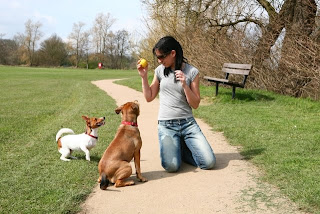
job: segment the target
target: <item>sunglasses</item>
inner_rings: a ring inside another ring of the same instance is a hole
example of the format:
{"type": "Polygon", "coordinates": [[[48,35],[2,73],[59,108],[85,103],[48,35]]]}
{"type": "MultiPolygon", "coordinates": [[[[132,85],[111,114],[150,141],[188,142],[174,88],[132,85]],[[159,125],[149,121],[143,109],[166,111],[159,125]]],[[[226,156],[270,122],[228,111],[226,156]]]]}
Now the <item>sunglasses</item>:
{"type": "Polygon", "coordinates": [[[171,51],[168,52],[161,55],[156,55],[156,54],[154,55],[158,58],[156,59],[162,60],[168,56],[171,52],[171,51]]]}

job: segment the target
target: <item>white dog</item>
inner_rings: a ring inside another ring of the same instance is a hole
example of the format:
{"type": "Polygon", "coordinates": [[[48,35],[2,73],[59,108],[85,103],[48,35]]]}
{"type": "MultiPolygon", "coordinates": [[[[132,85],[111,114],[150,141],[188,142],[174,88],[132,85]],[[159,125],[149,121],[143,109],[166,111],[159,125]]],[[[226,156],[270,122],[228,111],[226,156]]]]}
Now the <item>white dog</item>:
{"type": "Polygon", "coordinates": [[[98,131],[97,129],[101,126],[105,124],[105,117],[97,118],[94,117],[90,118],[87,116],[82,116],[82,117],[86,122],[86,132],[81,134],[75,134],[74,131],[68,128],[64,128],[60,129],[56,135],[56,141],[58,145],[58,150],[61,154],[60,160],[69,161],[71,160],[66,158],[69,157],[75,159],[77,158],[71,156],[72,151],[77,150],[82,150],[86,155],[86,160],[90,161],[90,155],[89,150],[93,148],[95,146],[98,139],[98,131]],[[71,134],[66,136],[60,137],[64,134],[71,134]]]}

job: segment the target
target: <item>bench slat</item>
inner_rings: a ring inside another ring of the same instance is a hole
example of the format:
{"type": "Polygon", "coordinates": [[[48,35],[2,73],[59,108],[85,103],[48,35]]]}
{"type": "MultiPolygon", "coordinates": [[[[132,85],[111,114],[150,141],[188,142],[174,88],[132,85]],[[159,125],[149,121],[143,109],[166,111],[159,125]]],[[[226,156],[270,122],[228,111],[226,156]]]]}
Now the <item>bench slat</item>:
{"type": "Polygon", "coordinates": [[[206,80],[216,82],[226,83],[230,80],[225,79],[213,78],[214,77],[204,76],[204,80],[205,78],[206,80]]]}
{"type": "Polygon", "coordinates": [[[226,73],[237,74],[245,75],[249,75],[250,71],[250,70],[234,69],[227,68],[223,67],[222,70],[222,71],[226,73]]]}
{"type": "Polygon", "coordinates": [[[252,66],[251,64],[244,64],[228,63],[224,63],[223,67],[227,68],[242,69],[247,70],[251,70],[252,66]]]}

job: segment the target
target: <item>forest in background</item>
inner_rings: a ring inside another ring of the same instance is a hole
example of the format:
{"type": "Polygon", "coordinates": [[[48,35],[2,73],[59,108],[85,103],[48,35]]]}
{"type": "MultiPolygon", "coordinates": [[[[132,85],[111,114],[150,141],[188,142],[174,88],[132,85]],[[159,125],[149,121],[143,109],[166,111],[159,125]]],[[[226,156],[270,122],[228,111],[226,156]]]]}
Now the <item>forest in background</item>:
{"type": "MultiPolygon", "coordinates": [[[[97,68],[100,61],[105,68],[116,69],[124,69],[135,68],[136,61],[142,56],[150,62],[150,68],[156,67],[158,63],[151,51],[154,45],[162,36],[171,35],[177,39],[183,47],[186,58],[201,71],[201,77],[206,76],[222,77],[221,67],[225,62],[253,64],[253,70],[248,79],[247,87],[269,90],[278,93],[298,97],[308,97],[319,100],[320,90],[320,0],[192,0],[140,0],[147,12],[144,22],[146,26],[146,34],[141,41],[137,41],[124,29],[113,33],[110,29],[115,21],[110,14],[98,13],[91,28],[86,28],[86,24],[81,22],[75,23],[70,31],[68,41],[63,41],[57,34],[47,38],[42,38],[41,23],[30,20],[25,21],[25,33],[18,33],[11,39],[1,39],[4,35],[0,33],[0,64],[8,65],[45,66],[51,67],[70,66],[78,68],[97,68]]],[[[204,84],[209,84],[202,79],[204,84]]]]}
{"type": "Polygon", "coordinates": [[[99,63],[103,64],[105,68],[116,69],[127,69],[135,67],[136,58],[134,49],[136,45],[129,32],[125,29],[114,32],[110,30],[116,20],[109,14],[97,14],[92,26],[87,27],[86,23],[80,22],[74,23],[72,28],[66,41],[65,41],[55,33],[48,38],[43,38],[42,26],[41,22],[28,19],[25,23],[25,32],[19,32],[11,39],[2,39],[6,34],[0,34],[0,64],[7,65],[41,66],[44,67],[69,67],[93,69],[97,68],[99,63]]]}

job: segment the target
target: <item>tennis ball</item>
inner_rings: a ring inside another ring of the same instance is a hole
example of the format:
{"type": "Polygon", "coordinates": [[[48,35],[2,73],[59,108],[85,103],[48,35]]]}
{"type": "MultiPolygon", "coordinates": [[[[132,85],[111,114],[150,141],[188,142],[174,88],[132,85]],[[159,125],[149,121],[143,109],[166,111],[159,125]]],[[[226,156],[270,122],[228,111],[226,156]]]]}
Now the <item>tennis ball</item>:
{"type": "Polygon", "coordinates": [[[141,59],[139,64],[144,68],[147,67],[148,63],[147,60],[142,58],[143,59],[141,59]]]}

